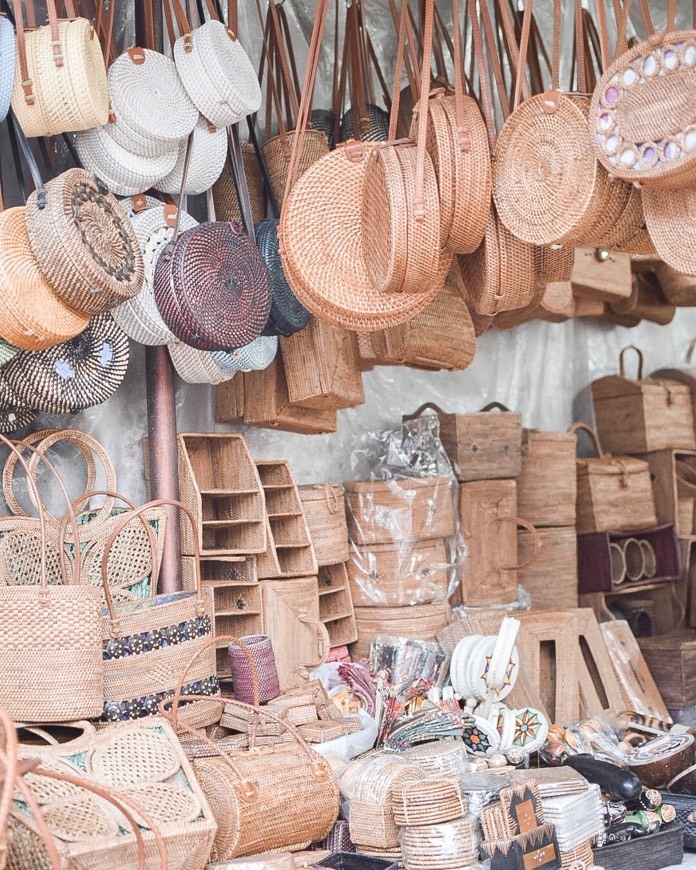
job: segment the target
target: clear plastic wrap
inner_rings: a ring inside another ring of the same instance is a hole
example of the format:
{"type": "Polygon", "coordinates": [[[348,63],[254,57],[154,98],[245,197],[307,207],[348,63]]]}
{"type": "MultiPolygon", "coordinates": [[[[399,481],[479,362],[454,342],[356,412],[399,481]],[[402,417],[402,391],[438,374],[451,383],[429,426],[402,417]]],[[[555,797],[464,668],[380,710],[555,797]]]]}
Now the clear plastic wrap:
{"type": "Polygon", "coordinates": [[[419,826],[408,826],[401,829],[400,840],[404,864],[407,870],[431,870],[436,867],[440,870],[467,870],[478,861],[480,837],[478,820],[472,814],[453,821],[439,824],[419,826]]]}
{"type": "Polygon", "coordinates": [[[370,653],[370,668],[373,673],[388,671],[392,682],[396,683],[410,677],[416,677],[436,684],[440,683],[446,658],[445,654],[437,642],[409,640],[404,638],[379,635],[372,641],[370,653]]]}
{"type": "Polygon", "coordinates": [[[549,728],[547,739],[540,751],[540,756],[547,764],[558,765],[567,757],[579,754],[593,754],[597,759],[617,763],[623,763],[626,747],[621,745],[621,737],[608,721],[599,717],[593,717],[589,719],[564,726],[555,724],[549,728]]]}
{"type": "Polygon", "coordinates": [[[450,740],[439,740],[414,746],[404,751],[404,756],[425,770],[429,776],[453,775],[463,777],[470,769],[463,743],[457,739],[450,740]]]}
{"type": "Polygon", "coordinates": [[[465,548],[459,531],[456,507],[457,482],[439,437],[439,419],[432,414],[369,437],[353,452],[352,465],[355,475],[362,479],[346,483],[346,502],[351,552],[348,569],[354,605],[364,607],[377,606],[400,607],[446,601],[456,586],[456,569],[465,559],[465,548]]]}
{"type": "Polygon", "coordinates": [[[295,870],[296,866],[293,856],[289,853],[267,853],[267,854],[252,856],[212,863],[206,865],[209,870],[295,870]]]}
{"type": "Polygon", "coordinates": [[[348,761],[370,750],[374,745],[378,731],[376,722],[372,716],[362,710],[357,713],[363,726],[361,730],[323,743],[311,745],[313,750],[324,756],[339,756],[348,761]]]}

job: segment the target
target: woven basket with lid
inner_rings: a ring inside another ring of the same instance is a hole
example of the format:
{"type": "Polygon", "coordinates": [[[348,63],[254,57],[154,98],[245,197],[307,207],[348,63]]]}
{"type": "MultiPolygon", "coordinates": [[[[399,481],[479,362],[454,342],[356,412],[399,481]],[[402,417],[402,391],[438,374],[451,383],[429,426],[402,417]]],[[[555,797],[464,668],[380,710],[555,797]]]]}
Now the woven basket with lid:
{"type": "Polygon", "coordinates": [[[313,484],[299,486],[298,490],[319,566],[336,564],[346,562],[349,557],[348,535],[345,512],[345,500],[342,485],[335,483],[313,484]]]}

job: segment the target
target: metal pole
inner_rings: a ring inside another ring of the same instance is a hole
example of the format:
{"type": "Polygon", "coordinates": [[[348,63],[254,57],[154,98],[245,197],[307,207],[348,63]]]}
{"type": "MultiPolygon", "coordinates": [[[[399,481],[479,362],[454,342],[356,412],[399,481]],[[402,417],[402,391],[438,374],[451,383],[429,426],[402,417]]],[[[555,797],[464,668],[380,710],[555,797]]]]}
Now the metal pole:
{"type": "MultiPolygon", "coordinates": [[[[148,430],[148,455],[151,498],[178,499],[177,447],[176,436],[176,414],[173,367],[166,347],[146,347],[145,354],[148,430]]],[[[167,509],[167,521],[163,555],[159,578],[159,592],[170,593],[181,589],[181,552],[180,531],[178,511],[173,507],[167,509]]],[[[162,52],[163,47],[162,4],[153,4],[155,47],[162,52]]],[[[143,45],[145,41],[145,30],[144,3],[135,2],[135,27],[137,44],[143,45]]]]}

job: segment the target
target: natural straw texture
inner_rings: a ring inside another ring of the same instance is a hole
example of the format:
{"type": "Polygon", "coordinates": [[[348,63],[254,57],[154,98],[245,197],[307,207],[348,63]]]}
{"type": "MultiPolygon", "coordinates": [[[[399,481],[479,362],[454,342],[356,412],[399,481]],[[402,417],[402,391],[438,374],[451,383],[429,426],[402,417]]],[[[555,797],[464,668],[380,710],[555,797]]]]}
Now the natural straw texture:
{"type": "Polygon", "coordinates": [[[467,801],[462,792],[462,785],[460,779],[453,778],[435,778],[396,785],[393,793],[392,806],[396,823],[400,826],[415,826],[436,824],[455,820],[465,815],[468,809],[467,801]]]}
{"type": "Polygon", "coordinates": [[[684,185],[673,190],[662,190],[644,189],[641,194],[647,227],[658,254],[665,263],[680,272],[696,275],[696,188],[684,185]]]}
{"type": "Polygon", "coordinates": [[[92,315],[100,313],[137,294],[143,286],[144,272],[143,259],[133,230],[115,198],[101,190],[92,176],[83,170],[71,169],[46,184],[46,208],[39,208],[36,191],[29,197],[26,208],[26,221],[30,244],[45,277],[64,302],[76,311],[92,315]]]}
{"type": "MultiPolygon", "coordinates": [[[[208,120],[200,116],[193,130],[190,161],[183,193],[190,195],[204,194],[216,182],[223,170],[227,154],[227,130],[213,128],[208,120]]],[[[179,144],[177,161],[172,170],[155,184],[156,189],[169,194],[181,194],[188,139],[183,139],[179,144]]]]}
{"type": "Polygon", "coordinates": [[[83,331],[89,322],[89,318],[72,310],[54,293],[53,289],[42,273],[30,247],[23,208],[11,208],[0,213],[0,231],[3,241],[0,257],[0,336],[22,350],[40,350],[74,337],[83,331]]]}
{"type": "Polygon", "coordinates": [[[347,561],[350,556],[345,510],[345,500],[342,485],[333,483],[300,485],[298,491],[319,566],[339,564],[347,561]]]}
{"type": "Polygon", "coordinates": [[[478,857],[479,840],[478,823],[476,817],[470,816],[449,823],[403,828],[401,844],[405,863],[409,870],[465,870],[475,864],[478,857]]]}
{"type": "Polygon", "coordinates": [[[412,639],[434,641],[438,632],[445,628],[449,620],[449,606],[445,603],[434,603],[395,608],[389,607],[355,607],[355,617],[359,640],[353,646],[353,658],[363,658],[369,655],[371,642],[379,635],[412,639]]]}
{"type": "MultiPolygon", "coordinates": [[[[273,194],[279,207],[283,204],[288,175],[289,161],[294,139],[296,135],[295,131],[290,131],[284,134],[280,134],[267,140],[262,147],[262,151],[266,166],[273,194]]],[[[329,153],[327,139],[324,133],[314,130],[306,130],[302,140],[302,148],[299,158],[297,177],[301,177],[312,165],[329,153]]]]}
{"type": "MultiPolygon", "coordinates": [[[[264,220],[266,214],[265,201],[265,193],[263,185],[263,176],[258,162],[253,144],[246,142],[241,142],[241,149],[243,166],[250,198],[253,218],[255,224],[264,220]]],[[[215,213],[218,220],[241,222],[241,214],[230,162],[228,158],[220,175],[212,188],[215,213]]]]}

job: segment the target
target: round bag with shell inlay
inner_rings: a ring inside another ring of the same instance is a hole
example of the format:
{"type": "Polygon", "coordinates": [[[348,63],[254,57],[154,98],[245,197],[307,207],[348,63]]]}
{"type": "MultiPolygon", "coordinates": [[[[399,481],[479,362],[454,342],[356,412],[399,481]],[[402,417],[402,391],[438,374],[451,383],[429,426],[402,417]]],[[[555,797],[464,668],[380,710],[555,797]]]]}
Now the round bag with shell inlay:
{"type": "Polygon", "coordinates": [[[132,228],[115,198],[101,189],[92,174],[80,169],[71,169],[46,184],[46,206],[41,208],[35,191],[29,198],[26,208],[26,222],[29,240],[42,272],[60,298],[76,312],[93,315],[103,312],[136,295],[142,287],[144,276],[143,259],[132,228]]]}
{"type": "Polygon", "coordinates": [[[117,390],[125,375],[129,357],[129,344],[127,336],[117,327],[109,313],[103,313],[92,318],[87,328],[75,338],[42,351],[18,353],[2,370],[4,379],[19,401],[26,406],[49,413],[71,413],[103,403],[117,390]]]}
{"type": "Polygon", "coordinates": [[[265,327],[271,308],[271,291],[268,271],[256,245],[236,223],[210,222],[184,232],[161,253],[155,270],[154,293],[158,309],[164,321],[178,339],[199,350],[218,351],[241,347],[259,336],[265,327]]]}

